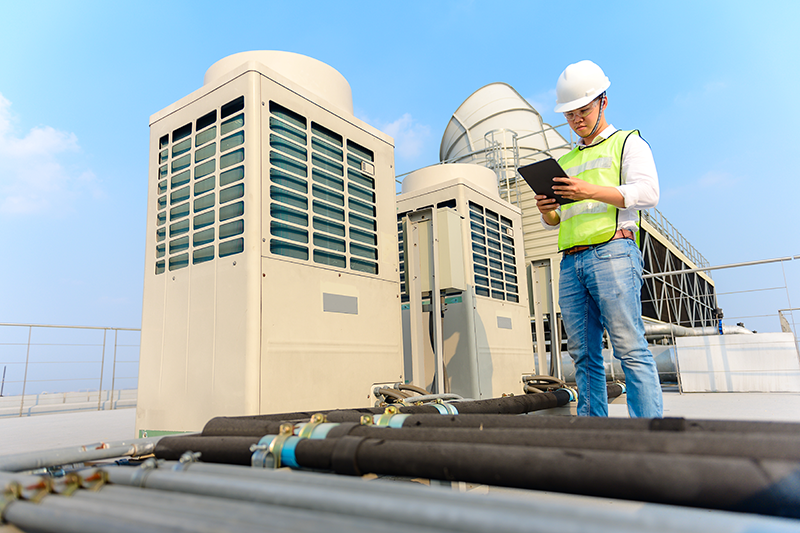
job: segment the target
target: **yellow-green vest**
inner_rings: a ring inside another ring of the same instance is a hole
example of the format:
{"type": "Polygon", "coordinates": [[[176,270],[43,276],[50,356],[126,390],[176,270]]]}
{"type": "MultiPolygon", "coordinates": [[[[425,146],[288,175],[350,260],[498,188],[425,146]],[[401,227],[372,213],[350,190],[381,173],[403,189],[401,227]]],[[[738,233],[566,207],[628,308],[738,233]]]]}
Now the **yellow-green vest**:
{"type": "MultiPolygon", "coordinates": [[[[617,130],[610,137],[588,147],[578,146],[560,158],[559,163],[569,176],[579,178],[589,183],[604,186],[618,186],[622,184],[621,168],[624,145],[630,135],[639,135],[638,130],[626,131],[617,130]]],[[[561,205],[558,245],[560,252],[576,246],[601,244],[610,241],[617,231],[618,209],[612,205],[592,200],[584,200],[561,205]]],[[[637,229],[636,236],[637,244],[639,234],[637,229]]]]}

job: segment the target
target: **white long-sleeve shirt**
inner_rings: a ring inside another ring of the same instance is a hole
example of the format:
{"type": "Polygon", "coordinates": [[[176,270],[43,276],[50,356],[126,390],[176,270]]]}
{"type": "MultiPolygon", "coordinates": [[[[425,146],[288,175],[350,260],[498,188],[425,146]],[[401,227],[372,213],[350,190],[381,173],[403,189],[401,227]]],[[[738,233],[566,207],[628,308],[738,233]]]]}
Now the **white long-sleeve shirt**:
{"type": "MultiPolygon", "coordinates": [[[[647,142],[638,135],[631,135],[625,144],[622,159],[622,185],[615,187],[623,196],[625,208],[619,210],[618,229],[625,229],[633,231],[637,230],[638,211],[655,207],[659,199],[659,186],[656,168],[651,149],[647,142]]],[[[618,130],[612,125],[608,125],[595,139],[594,145],[612,134],[618,130]]],[[[547,229],[557,229],[559,225],[550,226],[541,218],[542,225],[547,229]]],[[[582,138],[578,144],[585,145],[582,138]]],[[[556,211],[560,217],[560,206],[556,211]]]]}

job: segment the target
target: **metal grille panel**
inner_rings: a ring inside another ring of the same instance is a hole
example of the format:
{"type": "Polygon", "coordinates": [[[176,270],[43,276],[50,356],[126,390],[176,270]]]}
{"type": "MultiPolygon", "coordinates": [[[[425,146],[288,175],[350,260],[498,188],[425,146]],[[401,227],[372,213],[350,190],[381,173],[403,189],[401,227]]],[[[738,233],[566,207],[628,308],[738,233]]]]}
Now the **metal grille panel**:
{"type": "Polygon", "coordinates": [[[245,123],[244,100],[242,96],[159,138],[156,252],[155,273],[159,274],[210,261],[217,257],[224,257],[244,252],[244,212],[244,174],[245,140],[243,128],[245,123]]]}
{"type": "Polygon", "coordinates": [[[376,200],[374,174],[374,153],[337,133],[275,102],[270,102],[269,138],[270,188],[270,253],[339,268],[374,274],[378,274],[378,245],[376,200]]]}

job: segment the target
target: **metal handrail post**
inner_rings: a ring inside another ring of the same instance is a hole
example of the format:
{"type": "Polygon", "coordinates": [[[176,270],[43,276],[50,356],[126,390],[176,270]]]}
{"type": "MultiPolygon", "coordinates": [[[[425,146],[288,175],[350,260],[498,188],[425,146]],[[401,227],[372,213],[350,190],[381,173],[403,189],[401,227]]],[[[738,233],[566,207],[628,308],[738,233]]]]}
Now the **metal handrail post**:
{"type": "Polygon", "coordinates": [[[98,410],[101,410],[102,400],[102,387],[104,368],[104,363],[105,351],[106,343],[107,329],[103,329],[103,345],[101,358],[100,373],[98,392],[98,410]]]}
{"type": "Polygon", "coordinates": [[[33,326],[29,326],[29,333],[27,345],[26,360],[23,381],[22,391],[20,403],[20,417],[23,416],[24,406],[24,402],[26,386],[29,361],[31,341],[32,329],[33,326]]]}
{"type": "MultiPolygon", "coordinates": [[[[781,262],[781,267],[784,283],[784,287],[786,291],[787,302],[789,305],[789,311],[795,311],[792,308],[790,293],[788,286],[788,282],[786,277],[785,266],[784,262],[781,262]]],[[[792,323],[793,335],[797,330],[794,318],[794,312],[791,313],[792,319],[792,323]]],[[[797,339],[795,344],[797,348],[797,339]]],[[[798,350],[799,355],[800,354],[800,350],[798,350]]],[[[796,259],[797,255],[793,258],[796,259]]]]}
{"type": "Polygon", "coordinates": [[[114,402],[113,398],[115,386],[116,358],[117,360],[117,347],[118,329],[114,328],[115,335],[114,336],[114,350],[113,354],[112,375],[112,382],[110,396],[109,395],[110,406],[113,411],[114,407],[114,402]]]}

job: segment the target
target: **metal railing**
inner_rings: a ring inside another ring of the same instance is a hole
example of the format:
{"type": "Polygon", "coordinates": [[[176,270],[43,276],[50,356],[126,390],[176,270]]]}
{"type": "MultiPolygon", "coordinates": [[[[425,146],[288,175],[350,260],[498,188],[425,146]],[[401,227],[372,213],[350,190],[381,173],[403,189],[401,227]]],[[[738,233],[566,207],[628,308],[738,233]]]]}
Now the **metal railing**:
{"type": "MultiPolygon", "coordinates": [[[[645,273],[643,279],[657,278],[666,283],[673,278],[697,272],[715,272],[714,294],[715,305],[724,311],[723,324],[728,325],[736,324],[755,331],[780,331],[794,334],[797,343],[797,321],[796,313],[800,308],[792,307],[794,294],[795,304],[797,297],[796,290],[800,276],[800,255],[775,258],[655,273],[645,273]],[[745,274],[745,269],[758,268],[745,274]]],[[[674,324],[679,322],[678,317],[672,317],[669,321],[674,324]]]]}
{"type": "Polygon", "coordinates": [[[642,212],[642,216],[646,220],[671,242],[694,263],[700,267],[708,267],[709,263],[707,259],[666,219],[662,213],[655,208],[650,209],[642,212]]]}
{"type": "Polygon", "coordinates": [[[0,323],[0,366],[3,370],[0,385],[0,398],[5,398],[4,405],[13,399],[19,398],[19,416],[24,416],[27,402],[28,411],[48,394],[78,391],[87,392],[87,402],[95,400],[93,391],[97,391],[97,410],[115,409],[114,395],[122,389],[136,389],[138,380],[140,329],[132,328],[0,323]]]}

